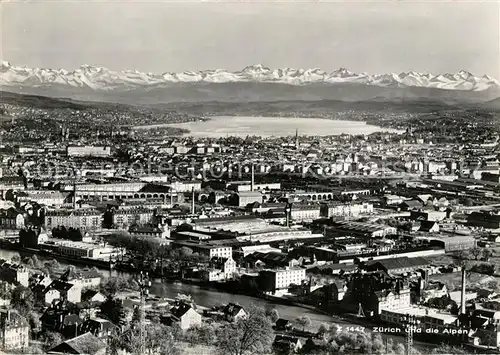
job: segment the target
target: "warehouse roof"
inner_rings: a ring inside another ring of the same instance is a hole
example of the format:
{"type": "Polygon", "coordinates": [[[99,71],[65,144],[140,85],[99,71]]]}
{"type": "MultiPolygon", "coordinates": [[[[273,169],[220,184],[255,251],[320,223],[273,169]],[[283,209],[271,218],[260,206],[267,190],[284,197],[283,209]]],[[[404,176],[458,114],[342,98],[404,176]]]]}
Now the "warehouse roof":
{"type": "Polygon", "coordinates": [[[380,260],[370,261],[365,264],[368,266],[373,266],[378,264],[387,270],[399,269],[401,268],[416,267],[425,266],[430,264],[428,260],[422,257],[408,258],[410,257],[400,257],[396,258],[392,258],[380,260]]]}

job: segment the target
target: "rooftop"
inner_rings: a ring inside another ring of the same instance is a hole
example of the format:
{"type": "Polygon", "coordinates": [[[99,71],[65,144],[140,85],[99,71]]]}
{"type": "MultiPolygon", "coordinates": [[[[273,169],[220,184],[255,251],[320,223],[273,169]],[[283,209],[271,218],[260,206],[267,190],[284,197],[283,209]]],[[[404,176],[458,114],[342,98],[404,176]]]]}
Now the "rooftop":
{"type": "Polygon", "coordinates": [[[446,324],[451,324],[455,322],[458,318],[455,316],[450,314],[439,312],[432,308],[424,307],[412,306],[396,309],[382,308],[382,311],[387,311],[404,315],[408,315],[420,317],[431,317],[437,319],[441,319],[446,324]]]}

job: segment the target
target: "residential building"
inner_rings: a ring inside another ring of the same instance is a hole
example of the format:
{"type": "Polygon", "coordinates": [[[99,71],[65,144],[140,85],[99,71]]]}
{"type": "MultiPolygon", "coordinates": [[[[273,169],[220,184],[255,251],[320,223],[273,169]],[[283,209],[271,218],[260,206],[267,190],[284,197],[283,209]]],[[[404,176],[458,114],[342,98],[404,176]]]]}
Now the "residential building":
{"type": "Polygon", "coordinates": [[[440,221],[444,220],[447,216],[447,213],[444,211],[437,211],[429,209],[425,209],[427,210],[414,210],[410,211],[410,217],[412,220],[433,221],[440,221]]]}
{"type": "Polygon", "coordinates": [[[120,209],[120,208],[111,212],[112,216],[112,223],[115,228],[127,228],[134,225],[144,225],[152,222],[155,210],[151,208],[142,208],[120,209]]]}
{"type": "Polygon", "coordinates": [[[35,202],[41,205],[50,206],[60,206],[71,202],[72,196],[71,192],[64,192],[49,190],[27,190],[18,196],[18,202],[26,201],[30,201],[35,202]]]}
{"type": "Polygon", "coordinates": [[[320,218],[320,206],[316,204],[316,205],[293,204],[290,211],[290,215],[291,219],[297,222],[310,222],[319,218],[320,218]]]}
{"type": "Polygon", "coordinates": [[[149,238],[170,239],[170,226],[166,225],[143,225],[141,226],[137,225],[129,227],[129,233],[132,237],[145,238],[149,238]]]}
{"type": "Polygon", "coordinates": [[[306,270],[302,268],[288,268],[274,270],[263,270],[259,272],[258,281],[260,287],[267,292],[276,293],[274,292],[282,290],[286,290],[292,285],[301,285],[303,281],[307,280],[306,274],[306,270]]]}
{"type": "Polygon", "coordinates": [[[274,349],[276,349],[279,353],[283,352],[288,354],[291,353],[295,353],[299,352],[303,348],[303,344],[299,338],[287,335],[280,334],[276,334],[272,345],[274,349]]]}
{"type": "Polygon", "coordinates": [[[222,311],[226,320],[231,322],[235,322],[248,316],[247,315],[247,314],[241,305],[230,303],[224,307],[222,311]]]}
{"type": "Polygon", "coordinates": [[[86,333],[88,332],[92,334],[96,337],[105,341],[107,341],[107,339],[117,327],[117,326],[108,320],[94,317],[95,318],[90,318],[84,321],[80,328],[80,331],[86,333]]]}
{"type": "Polygon", "coordinates": [[[19,230],[25,227],[25,216],[19,211],[16,208],[12,207],[7,209],[0,209],[0,229],[19,230]]]}
{"type": "Polygon", "coordinates": [[[67,146],[67,155],[71,157],[107,157],[111,156],[112,152],[111,151],[111,147],[107,146],[67,146]]]}
{"type": "Polygon", "coordinates": [[[201,325],[201,314],[195,310],[189,305],[182,302],[170,309],[170,316],[163,317],[162,321],[168,325],[175,323],[179,324],[179,325],[182,330],[186,330],[191,328],[196,327],[201,325]]]}
{"type": "Polygon", "coordinates": [[[0,259],[0,280],[7,282],[11,284],[20,285],[27,287],[29,286],[29,273],[28,269],[23,266],[19,264],[12,263],[2,259],[0,259]]]}
{"type": "Polygon", "coordinates": [[[82,288],[78,285],[71,283],[59,280],[55,280],[44,290],[45,296],[45,302],[49,304],[58,299],[67,301],[73,303],[77,303],[81,302],[82,288]]]}
{"type": "Polygon", "coordinates": [[[195,252],[204,255],[208,256],[209,260],[215,257],[226,258],[232,258],[232,247],[223,245],[216,244],[212,244],[208,242],[202,242],[198,243],[190,241],[172,241],[172,246],[175,248],[179,248],[186,247],[191,249],[195,252]]]}
{"type": "Polygon", "coordinates": [[[93,355],[106,355],[106,344],[98,338],[89,332],[88,332],[67,340],[62,343],[49,350],[48,354],[70,354],[93,355]]]}
{"type": "Polygon", "coordinates": [[[51,230],[57,227],[63,226],[67,228],[78,228],[84,230],[98,230],[102,229],[103,213],[94,209],[79,209],[65,210],[59,209],[61,210],[50,210],[46,211],[45,216],[44,225],[47,230],[51,230]]]}
{"type": "Polygon", "coordinates": [[[16,310],[8,309],[2,309],[0,312],[0,343],[3,350],[10,350],[27,348],[29,345],[30,326],[26,319],[19,314],[16,310]]]}
{"type": "Polygon", "coordinates": [[[101,293],[101,292],[91,289],[86,289],[82,294],[82,302],[98,303],[102,303],[106,301],[106,296],[101,293]]]}
{"type": "Polygon", "coordinates": [[[458,317],[450,314],[438,311],[432,308],[413,306],[409,306],[398,308],[385,307],[381,309],[380,319],[390,324],[402,326],[402,328],[406,326],[406,323],[409,316],[419,322],[418,326],[424,333],[426,329],[432,329],[432,331],[441,334],[448,335],[456,337],[456,334],[464,334],[460,333],[451,334],[451,331],[455,330],[456,331],[460,329],[458,326],[458,317]]]}
{"type": "Polygon", "coordinates": [[[231,258],[224,258],[214,257],[210,262],[209,268],[204,272],[204,276],[206,280],[211,282],[218,281],[223,281],[233,279],[234,275],[237,271],[236,262],[231,258]]]}
{"type": "Polygon", "coordinates": [[[328,217],[326,218],[335,217],[353,217],[373,213],[373,204],[369,203],[349,203],[331,202],[326,203],[321,203],[321,217],[328,217]]]}
{"type": "Polygon", "coordinates": [[[263,199],[263,194],[259,191],[240,191],[242,192],[235,193],[232,197],[233,203],[234,205],[239,207],[243,207],[247,206],[247,205],[255,202],[262,203],[263,199]]]}

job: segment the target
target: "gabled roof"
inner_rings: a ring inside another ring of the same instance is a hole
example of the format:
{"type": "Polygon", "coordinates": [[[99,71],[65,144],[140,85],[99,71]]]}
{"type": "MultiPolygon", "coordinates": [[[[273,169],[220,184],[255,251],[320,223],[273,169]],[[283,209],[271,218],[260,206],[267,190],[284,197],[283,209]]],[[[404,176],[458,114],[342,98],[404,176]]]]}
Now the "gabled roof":
{"type": "Polygon", "coordinates": [[[414,209],[422,208],[423,206],[422,202],[417,200],[407,200],[402,202],[401,205],[405,205],[409,207],[410,208],[416,208],[414,209]]]}
{"type": "Polygon", "coordinates": [[[282,327],[291,326],[292,324],[291,320],[280,318],[276,321],[276,327],[282,327]]]}
{"type": "Polygon", "coordinates": [[[74,284],[67,282],[59,280],[55,280],[49,285],[48,289],[55,289],[59,291],[67,291],[73,287],[74,285],[74,284]]]}
{"type": "Polygon", "coordinates": [[[242,309],[243,311],[243,307],[239,305],[233,303],[229,303],[224,309],[223,311],[226,315],[233,316],[233,317],[237,315],[242,309]]]}
{"type": "Polygon", "coordinates": [[[366,262],[366,266],[373,266],[377,264],[381,265],[383,267],[387,270],[403,268],[412,267],[417,267],[429,265],[429,262],[425,258],[421,257],[410,258],[408,257],[401,257],[397,258],[393,258],[366,262]]]}
{"type": "Polygon", "coordinates": [[[82,297],[81,297],[83,301],[88,300],[89,300],[95,296],[95,295],[100,294],[101,294],[100,292],[95,290],[90,289],[86,289],[82,294],[82,297]]]}
{"type": "Polygon", "coordinates": [[[89,332],[88,332],[81,335],[71,339],[69,339],[51,349],[48,353],[57,354],[81,354],[90,355],[98,353],[102,349],[106,348],[106,344],[89,332]]]}
{"type": "Polygon", "coordinates": [[[193,308],[188,304],[182,302],[172,308],[171,308],[170,312],[172,315],[173,316],[179,319],[189,311],[189,310],[193,308]]]}
{"type": "Polygon", "coordinates": [[[420,221],[420,226],[419,231],[428,232],[437,225],[438,225],[438,223],[434,221],[420,221]]]}

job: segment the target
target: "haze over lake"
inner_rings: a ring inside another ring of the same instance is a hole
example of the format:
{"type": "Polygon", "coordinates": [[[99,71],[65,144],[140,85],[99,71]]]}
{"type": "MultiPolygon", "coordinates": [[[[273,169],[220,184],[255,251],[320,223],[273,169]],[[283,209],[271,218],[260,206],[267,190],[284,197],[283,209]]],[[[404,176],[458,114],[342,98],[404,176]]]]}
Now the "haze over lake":
{"type": "Polygon", "coordinates": [[[330,120],[326,119],[314,118],[262,117],[248,117],[216,116],[207,121],[155,125],[134,127],[144,129],[165,126],[169,126],[187,129],[191,132],[185,135],[197,137],[211,137],[215,138],[219,137],[232,136],[245,137],[251,135],[266,137],[275,137],[295,135],[296,128],[300,135],[317,136],[322,136],[346,134],[369,134],[382,131],[389,132],[399,132],[396,130],[369,125],[361,121],[330,120]]]}

